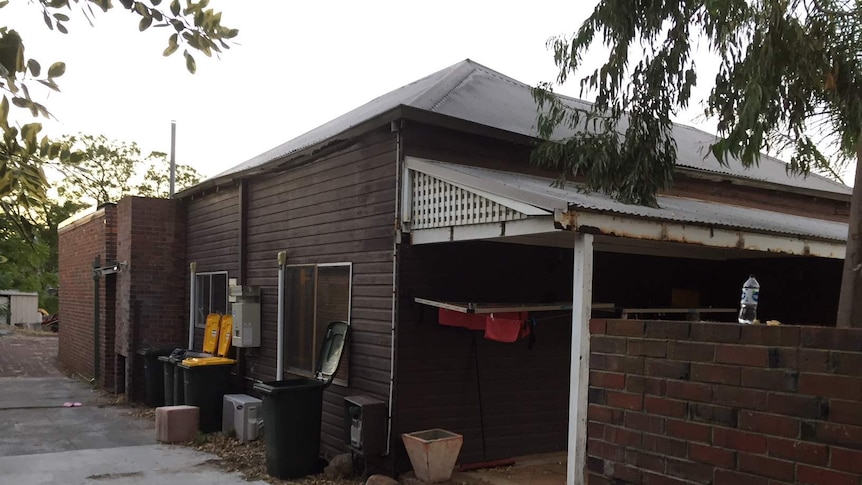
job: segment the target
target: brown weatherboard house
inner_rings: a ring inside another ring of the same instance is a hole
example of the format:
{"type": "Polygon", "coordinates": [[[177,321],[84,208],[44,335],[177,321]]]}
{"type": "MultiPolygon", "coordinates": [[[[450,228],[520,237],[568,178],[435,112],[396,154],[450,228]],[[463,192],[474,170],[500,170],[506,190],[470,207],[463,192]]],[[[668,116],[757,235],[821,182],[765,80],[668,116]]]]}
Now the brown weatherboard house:
{"type": "MultiPolygon", "coordinates": [[[[200,315],[228,311],[228,282],[261,288],[261,346],[242,351],[238,373],[250,393],[251,383],[313,373],[321,330],[332,320],[349,321],[352,335],[339,372],[323,399],[322,452],[328,456],[345,450],[344,397],[363,395],[386,403],[388,418],[380,430],[389,448],[378,461],[388,471],[409,467],[400,434],[437,427],[464,434],[460,464],[569,449],[570,481],[579,483],[587,469],[592,483],[787,483],[860,483],[858,467],[862,437],[862,392],[858,362],[862,362],[862,336],[850,331],[788,324],[834,326],[851,188],[816,175],[805,178],[788,175],[782,162],[764,155],[758,167],[722,166],[706,150],[715,137],[684,125],[675,129],[679,158],[675,187],[659,197],[659,209],[625,205],[600,194],[583,192],[574,184],[551,186],[556,174],[539,171],[528,164],[535,133],[536,109],[528,86],[468,59],[391,92],[183,192],[160,210],[186,229],[183,235],[149,238],[149,245],[165,245],[164,254],[185,253],[164,264],[185,286],[159,298],[200,315]],[[741,284],[754,272],[761,285],[759,318],[783,322],[784,326],[740,328],[735,322],[741,284]],[[277,375],[278,252],[286,251],[282,375],[277,375]],[[189,302],[189,263],[195,263],[196,293],[189,302]],[[800,447],[819,453],[816,459],[797,451],[800,447]]],[[[149,332],[136,331],[154,301],[132,295],[117,316],[117,361],[134,380],[134,349],[157,339],[184,342],[190,311],[175,312],[171,329],[149,332]]],[[[126,269],[116,274],[117,286],[137,273],[134,237],[126,269]]],[[[196,322],[195,347],[201,346],[202,320],[196,322]]],[[[135,208],[144,201],[120,201],[135,208]]]]}

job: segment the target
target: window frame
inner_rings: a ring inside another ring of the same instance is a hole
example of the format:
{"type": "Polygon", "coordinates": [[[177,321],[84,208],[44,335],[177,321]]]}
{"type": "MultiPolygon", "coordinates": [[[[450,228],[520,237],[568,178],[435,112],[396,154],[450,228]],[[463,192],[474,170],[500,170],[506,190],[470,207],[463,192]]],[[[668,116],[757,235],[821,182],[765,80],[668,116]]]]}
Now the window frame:
{"type": "MultiPolygon", "coordinates": [[[[353,262],[333,262],[331,263],[317,263],[289,264],[284,266],[286,272],[288,268],[314,268],[314,298],[313,302],[314,314],[313,330],[310,334],[314,337],[318,328],[317,312],[319,285],[319,268],[347,267],[348,274],[347,314],[346,323],[352,328],[353,268],[353,262]]],[[[284,368],[285,373],[308,378],[314,378],[317,361],[320,342],[312,341],[312,370],[307,370],[291,366],[286,356],[284,368]]],[[[342,356],[346,361],[340,364],[339,369],[343,366],[347,366],[346,378],[337,378],[333,376],[332,384],[342,387],[349,387],[349,338],[348,347],[344,349],[342,356]]],[[[285,352],[290,352],[289,332],[285,330],[283,335],[285,352]]],[[[285,327],[289,325],[287,310],[287,305],[281,309],[283,314],[285,327]]],[[[285,303],[289,300],[287,293],[287,278],[285,278],[285,303]]],[[[325,322],[326,326],[331,322],[325,322]]]]}
{"type": "Polygon", "coordinates": [[[194,300],[195,316],[194,328],[205,328],[206,324],[206,315],[200,316],[199,311],[200,307],[197,300],[200,289],[198,278],[203,277],[209,277],[209,298],[208,307],[211,313],[213,298],[213,286],[212,284],[213,276],[220,275],[224,275],[225,281],[225,302],[224,306],[226,314],[230,310],[229,291],[230,280],[228,271],[209,271],[207,272],[195,272],[195,291],[193,296],[194,300]]]}

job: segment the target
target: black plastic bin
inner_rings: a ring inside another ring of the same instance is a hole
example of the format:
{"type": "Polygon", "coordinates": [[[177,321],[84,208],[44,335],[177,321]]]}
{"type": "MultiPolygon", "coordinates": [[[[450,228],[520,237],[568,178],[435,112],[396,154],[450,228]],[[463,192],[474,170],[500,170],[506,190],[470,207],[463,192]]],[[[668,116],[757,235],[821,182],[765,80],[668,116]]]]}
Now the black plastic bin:
{"type": "Polygon", "coordinates": [[[162,364],[163,368],[164,400],[166,406],[178,405],[182,405],[186,404],[184,394],[184,369],[176,365],[186,358],[193,357],[208,357],[212,355],[193,351],[176,347],[168,356],[162,356],[158,357],[158,361],[162,364]]]}
{"type": "Polygon", "coordinates": [[[164,374],[163,365],[159,358],[166,356],[171,354],[173,348],[153,348],[140,350],[136,353],[144,357],[144,385],[145,389],[144,398],[144,403],[150,407],[159,407],[165,405],[164,384],[164,374]]]}
{"type": "MultiPolygon", "coordinates": [[[[196,365],[180,362],[176,368],[181,370],[184,390],[184,404],[199,407],[199,430],[204,433],[209,433],[222,430],[222,413],[223,397],[229,390],[230,372],[234,365],[235,361],[229,363],[196,365]]],[[[219,358],[208,358],[214,359],[231,360],[219,358]]],[[[200,359],[204,361],[209,359],[200,359]]]]}
{"type": "Polygon", "coordinates": [[[164,402],[166,406],[171,406],[176,405],[174,389],[174,377],[176,364],[177,362],[166,356],[158,357],[158,361],[162,364],[163,370],[163,388],[164,402]]]}
{"type": "Polygon", "coordinates": [[[329,325],[322,346],[316,379],[305,378],[257,383],[253,386],[262,396],[267,474],[280,479],[296,478],[321,472],[319,455],[323,391],[331,382],[332,376],[336,373],[347,337],[349,326],[344,322],[334,322],[329,325]]]}

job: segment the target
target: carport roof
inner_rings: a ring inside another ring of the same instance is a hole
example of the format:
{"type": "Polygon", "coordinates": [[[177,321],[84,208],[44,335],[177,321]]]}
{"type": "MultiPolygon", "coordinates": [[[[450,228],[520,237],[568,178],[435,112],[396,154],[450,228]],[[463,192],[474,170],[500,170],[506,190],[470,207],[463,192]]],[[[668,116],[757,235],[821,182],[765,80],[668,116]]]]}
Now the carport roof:
{"type": "MultiPolygon", "coordinates": [[[[337,138],[349,130],[400,108],[406,107],[424,112],[429,112],[528,137],[536,137],[536,104],[532,97],[530,86],[467,59],[379,97],[331,121],[248,160],[181,194],[188,195],[200,188],[226,181],[254,170],[265,169],[270,163],[279,163],[304,150],[337,138]]],[[[816,174],[805,177],[788,174],[785,162],[766,155],[762,156],[759,165],[745,169],[738,160],[730,160],[729,166],[722,166],[707,149],[717,138],[713,135],[694,128],[678,124],[673,131],[678,147],[678,167],[696,173],[776,184],[791,189],[804,189],[843,195],[848,195],[853,191],[849,187],[816,174]]],[[[574,98],[561,97],[568,105],[584,108],[590,104],[574,98]]],[[[559,140],[572,134],[572,130],[559,128],[552,138],[559,140]]]]}
{"type": "Polygon", "coordinates": [[[845,243],[848,232],[847,224],[808,217],[722,203],[674,196],[658,195],[659,208],[622,203],[604,194],[596,192],[586,192],[580,185],[570,182],[561,187],[554,186],[554,180],[531,175],[449,163],[411,158],[408,163],[408,167],[450,182],[490,193],[552,212],[572,209],[630,216],[645,219],[732,229],[751,230],[764,233],[817,239],[845,243]]]}
{"type": "Polygon", "coordinates": [[[657,208],[623,204],[601,193],[587,192],[579,185],[571,182],[556,187],[552,179],[538,176],[408,157],[405,165],[414,174],[404,183],[413,185],[414,200],[407,206],[410,221],[416,221],[411,237],[414,244],[477,239],[515,239],[525,236],[558,233],[563,229],[648,241],[676,242],[706,247],[837,258],[844,258],[848,224],[804,216],[690,198],[662,195],[657,208]],[[473,210],[481,214],[489,210],[493,217],[480,221],[469,217],[473,210]],[[457,190],[468,191],[472,196],[458,195],[457,190]],[[493,204],[508,208],[509,212],[493,208],[493,204]],[[427,209],[429,203],[438,205],[432,210],[427,209]],[[466,212],[468,217],[457,217],[466,212]]]}

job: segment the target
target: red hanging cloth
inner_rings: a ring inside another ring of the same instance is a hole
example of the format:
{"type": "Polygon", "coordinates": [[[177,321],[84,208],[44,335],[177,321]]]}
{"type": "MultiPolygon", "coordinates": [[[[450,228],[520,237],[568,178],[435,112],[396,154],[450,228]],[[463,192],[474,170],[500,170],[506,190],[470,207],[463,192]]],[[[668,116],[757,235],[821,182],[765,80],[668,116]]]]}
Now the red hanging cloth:
{"type": "Polygon", "coordinates": [[[469,314],[440,308],[438,315],[438,323],[441,325],[467,328],[471,330],[485,330],[485,315],[477,314],[469,314]]]}
{"type": "Polygon", "coordinates": [[[530,332],[529,326],[524,324],[528,316],[527,312],[520,312],[518,313],[508,313],[492,314],[486,318],[485,333],[485,339],[507,343],[511,343],[515,342],[519,339],[529,336],[530,332]]]}

